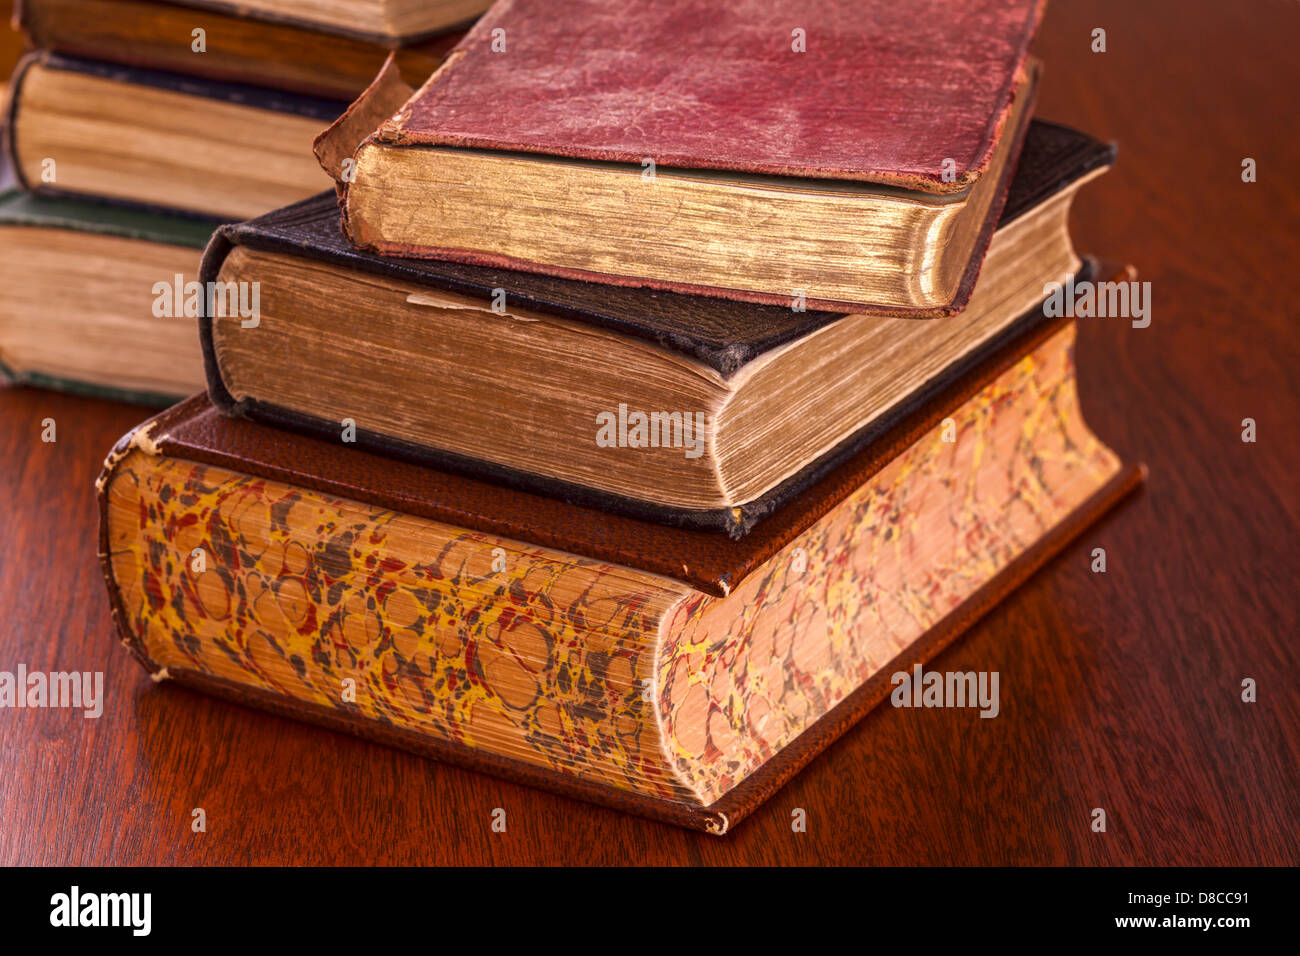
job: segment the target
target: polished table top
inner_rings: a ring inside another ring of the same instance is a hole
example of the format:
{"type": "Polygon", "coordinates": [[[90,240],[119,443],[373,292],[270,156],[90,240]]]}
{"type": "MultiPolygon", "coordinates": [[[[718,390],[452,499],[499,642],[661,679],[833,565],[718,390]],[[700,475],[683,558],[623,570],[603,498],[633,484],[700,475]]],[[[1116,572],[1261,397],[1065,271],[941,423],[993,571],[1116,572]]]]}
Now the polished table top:
{"type": "Polygon", "coordinates": [[[96,555],[94,481],[108,447],[146,413],[130,406],[28,389],[0,390],[0,670],[104,670],[107,702],[99,720],[56,710],[0,710],[0,864],[429,863],[1300,863],[1300,670],[1297,666],[1297,380],[1300,138],[1296,122],[1300,5],[1276,0],[1248,4],[1149,2],[1057,3],[1049,9],[1036,49],[1047,65],[1037,114],[1119,142],[1119,165],[1081,194],[1071,223],[1079,250],[1133,263],[1151,284],[1152,325],[1136,330],[1123,319],[1081,319],[1078,361],[1085,413],[1094,430],[1124,457],[1151,466],[1146,489],[1088,532],[940,658],[943,669],[1000,671],[1001,716],[982,721],[974,710],[877,710],[722,840],[590,806],[169,687],[155,687],[115,641],[96,555]],[[57,420],[58,442],[40,442],[41,420],[57,420]],[[1107,573],[1089,570],[1094,547],[1107,550],[1107,573]],[[508,832],[492,833],[491,812],[507,809],[508,832]],[[1256,159],[1258,182],[1242,183],[1243,158],[1256,159]],[[1258,702],[1241,701],[1242,679],[1257,681],[1258,702]],[[791,832],[793,809],[807,811],[807,833],[791,832]],[[1107,52],[1092,53],[1092,30],[1106,29],[1107,52]],[[1256,420],[1257,442],[1242,443],[1243,418],[1256,420]],[[1106,833],[1090,829],[1095,807],[1107,810],[1106,833]],[[207,832],[191,831],[192,810],[205,809],[207,832]]]}

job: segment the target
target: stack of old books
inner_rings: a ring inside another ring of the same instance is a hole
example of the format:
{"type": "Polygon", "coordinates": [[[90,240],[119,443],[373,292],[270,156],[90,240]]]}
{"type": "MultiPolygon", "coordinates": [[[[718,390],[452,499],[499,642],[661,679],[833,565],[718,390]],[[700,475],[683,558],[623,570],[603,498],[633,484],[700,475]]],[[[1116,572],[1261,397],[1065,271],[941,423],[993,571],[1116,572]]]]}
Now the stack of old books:
{"type": "Polygon", "coordinates": [[[59,386],[163,404],[203,387],[203,369],[195,327],[194,291],[199,257],[216,224],[263,213],[314,194],[329,184],[311,155],[311,141],[367,84],[392,50],[405,76],[420,83],[464,33],[450,31],[485,9],[489,0],[377,1],[342,4],[304,0],[242,0],[236,7],[216,0],[176,3],[153,0],[24,0],[16,17],[34,51],[21,60],[10,83],[0,221],[0,380],[59,386]]]}
{"type": "Polygon", "coordinates": [[[1074,130],[1030,120],[1038,68],[1026,52],[1041,12],[1032,0],[977,3],[829,0],[820,4],[680,3],[513,1],[491,9],[417,93],[389,66],[315,147],[337,190],[218,232],[204,255],[206,392],[146,422],[114,448],[101,479],[101,552],[121,638],[153,675],[659,819],[723,833],[1065,543],[1138,480],[1083,423],[1076,394],[1073,322],[1041,304],[1052,284],[1112,278],[1072,249],[1066,215],[1079,188],[1110,166],[1114,150],[1074,130]]]}

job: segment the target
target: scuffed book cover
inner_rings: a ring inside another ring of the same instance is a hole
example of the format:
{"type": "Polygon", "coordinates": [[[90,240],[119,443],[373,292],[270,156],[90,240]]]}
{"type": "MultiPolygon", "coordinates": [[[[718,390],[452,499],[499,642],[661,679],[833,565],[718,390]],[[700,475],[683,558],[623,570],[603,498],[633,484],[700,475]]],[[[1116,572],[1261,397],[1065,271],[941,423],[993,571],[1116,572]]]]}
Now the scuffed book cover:
{"type": "Polygon", "coordinates": [[[67,55],[292,91],[321,97],[351,100],[363,91],[390,51],[396,52],[399,67],[417,83],[426,79],[463,35],[463,30],[447,30],[414,42],[388,40],[273,18],[255,17],[250,10],[240,13],[220,4],[185,4],[163,0],[22,0],[15,8],[15,24],[25,35],[28,47],[67,55]],[[195,50],[195,30],[203,30],[203,50],[195,50]]]}
{"type": "Polygon", "coordinates": [[[336,179],[343,202],[345,232],[355,245],[381,254],[447,260],[620,286],[640,287],[787,306],[788,292],[774,288],[743,288],[725,276],[691,277],[684,271],[651,275],[640,269],[556,261],[516,249],[403,239],[381,234],[382,214],[353,209],[355,189],[333,157],[439,148],[495,151],[502,156],[532,154],[641,167],[649,160],[665,169],[778,177],[782,188],[813,178],[848,188],[864,183],[961,201],[982,177],[996,175],[982,222],[956,283],[923,304],[838,293],[806,298],[812,308],[935,317],[960,313],[969,300],[1006,193],[1036,97],[1039,66],[1026,53],[1043,8],[1039,0],[992,0],[953,8],[926,0],[919,12],[875,0],[862,9],[851,0],[819,6],[811,18],[823,47],[810,57],[801,26],[792,48],[772,44],[777,22],[797,22],[799,11],[741,2],[714,5],[687,0],[671,4],[671,17],[629,3],[574,3],[572,17],[584,27],[558,29],[543,5],[532,0],[500,3],[481,20],[419,91],[396,95],[392,85],[376,81],[348,111],[378,120],[378,127],[343,144],[316,142],[322,167],[336,179]],[[680,42],[678,24],[711,24],[720,18],[728,26],[727,43],[680,42]],[[521,36],[522,47],[510,48],[507,36],[521,36]],[[831,74],[836,83],[812,82],[831,74]]]}
{"type": "Polygon", "coordinates": [[[651,156],[659,166],[868,182],[942,194],[967,189],[988,167],[1025,71],[1028,52],[1045,0],[974,0],[957,4],[936,0],[829,0],[813,5],[787,0],[671,1],[647,4],[633,0],[500,0],[484,15],[438,71],[393,119],[376,130],[375,140],[399,146],[450,146],[535,153],[636,164],[651,156]]]}
{"type": "MultiPolygon", "coordinates": [[[[795,312],[788,308],[652,290],[624,288],[451,262],[384,257],[354,249],[340,233],[335,197],[327,193],[247,222],[224,227],[215,234],[202,262],[201,281],[215,281],[227,254],[237,246],[307,257],[338,267],[383,275],[490,302],[495,288],[504,288],[527,308],[584,323],[609,332],[639,338],[702,363],[728,376],[766,352],[842,318],[844,313],[824,311],[795,312]]],[[[392,457],[476,475],[564,500],[681,527],[745,535],[766,515],[816,481],[818,476],[887,429],[897,414],[869,427],[764,497],[735,509],[696,511],[657,506],[456,456],[359,429],[358,445],[392,457]]],[[[1028,129],[1020,166],[1010,187],[999,225],[1008,224],[1090,172],[1114,163],[1115,148],[1067,127],[1035,120],[1028,129]]],[[[214,350],[210,321],[199,324],[209,389],[215,403],[227,413],[319,436],[334,435],[336,426],[259,400],[236,401],[225,388],[214,350]]],[[[915,401],[943,387],[948,377],[960,375],[965,365],[959,365],[947,377],[927,384],[915,401]]],[[[1037,310],[1013,325],[1009,335],[1036,322],[1037,310]]]]}
{"type": "MultiPolygon", "coordinates": [[[[252,9],[236,0],[155,0],[155,2],[170,3],[192,8],[223,13],[236,17],[256,19],[271,23],[290,25],[314,32],[329,33],[394,48],[414,43],[449,32],[462,30],[469,25],[473,18],[409,34],[397,35],[378,28],[373,30],[352,29],[299,16],[284,13],[252,9]]],[[[491,0],[482,0],[481,7],[487,9],[491,0]]]]}

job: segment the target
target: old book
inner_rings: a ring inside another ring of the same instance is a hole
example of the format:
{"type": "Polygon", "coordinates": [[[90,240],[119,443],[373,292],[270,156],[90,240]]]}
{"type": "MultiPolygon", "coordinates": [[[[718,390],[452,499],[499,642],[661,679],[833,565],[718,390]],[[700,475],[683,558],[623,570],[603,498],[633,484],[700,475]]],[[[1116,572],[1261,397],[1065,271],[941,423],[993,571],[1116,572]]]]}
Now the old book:
{"type": "Polygon", "coordinates": [[[1036,72],[1026,54],[1040,15],[1041,0],[985,0],[975,3],[833,0],[823,3],[682,0],[649,5],[631,0],[574,0],[559,17],[545,0],[508,0],[487,12],[429,81],[402,104],[393,84],[384,84],[382,109],[358,100],[357,108],[386,118],[355,148],[355,168],[324,164],[345,191],[346,230],[357,247],[378,252],[499,266],[620,285],[645,286],[789,306],[795,298],[821,308],[943,314],[964,308],[989,239],[1031,107],[1036,72]]]}
{"type": "Polygon", "coordinates": [[[12,159],[23,187],[44,194],[89,197],[230,220],[248,218],[309,196],[330,184],[312,157],[312,140],[344,109],[337,101],[163,72],[69,58],[42,52],[26,56],[15,72],[10,93],[9,120],[12,159]]]}
{"type": "Polygon", "coordinates": [[[455,26],[467,24],[490,5],[491,0],[167,0],[176,5],[191,8],[196,12],[223,11],[239,16],[365,39],[392,47],[436,34],[455,26]]]}
{"type": "Polygon", "coordinates": [[[202,279],[233,290],[257,281],[261,290],[260,323],[253,329],[234,312],[220,315],[220,297],[202,327],[213,399],[227,412],[331,437],[350,418],[363,448],[496,478],[529,489],[642,517],[740,534],[864,443],[1037,310],[1047,282],[1062,281],[1081,267],[1066,229],[1069,206],[1079,187],[1110,164],[1114,149],[1063,126],[1034,123],[980,281],[962,317],[936,320],[805,310],[603,285],[455,263],[385,257],[355,251],[340,235],[332,194],[220,231],[205,256],[202,279]]]}
{"type": "Polygon", "coordinates": [[[892,675],[928,659],[1139,480],[1083,423],[1076,394],[1073,321],[1055,318],[1019,335],[741,540],[620,517],[365,453],[339,441],[315,440],[222,415],[201,395],[163,413],[118,442],[100,478],[102,563],[121,640],[157,682],[167,680],[573,795],[716,833],[726,832],[890,691],[892,675]]]}
{"type": "Polygon", "coordinates": [[[16,17],[31,46],[73,56],[350,101],[362,92],[382,67],[388,54],[394,51],[402,76],[412,83],[423,83],[441,62],[446,52],[463,36],[463,31],[449,31],[391,50],[394,41],[324,30],[321,25],[309,26],[253,16],[251,8],[239,15],[223,5],[199,5],[151,0],[22,0],[16,17]],[[200,29],[202,50],[195,49],[200,29]]]}
{"type": "Polygon", "coordinates": [[[195,287],[201,251],[216,224],[184,217],[161,215],[99,204],[33,196],[9,188],[0,197],[0,327],[0,378],[9,382],[59,388],[154,405],[169,404],[204,387],[203,363],[193,313],[177,307],[174,290],[162,301],[155,287],[195,287]]]}

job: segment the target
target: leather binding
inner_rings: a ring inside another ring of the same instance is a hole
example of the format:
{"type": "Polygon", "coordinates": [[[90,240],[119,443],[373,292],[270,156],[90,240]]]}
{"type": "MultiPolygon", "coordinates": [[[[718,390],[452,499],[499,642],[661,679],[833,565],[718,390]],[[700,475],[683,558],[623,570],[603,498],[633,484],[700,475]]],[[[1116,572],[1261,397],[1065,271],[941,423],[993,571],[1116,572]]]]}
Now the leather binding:
{"type": "Polygon", "coordinates": [[[400,104],[405,101],[413,91],[403,78],[395,54],[390,54],[362,92],[332,124],[316,136],[313,142],[313,152],[322,168],[336,183],[336,191],[341,177],[344,161],[352,157],[357,145],[400,104]]]}
{"type": "MultiPolygon", "coordinates": [[[[993,0],[957,5],[931,0],[901,5],[885,0],[828,0],[812,9],[793,0],[763,4],[685,0],[651,8],[632,0],[573,0],[557,19],[544,0],[511,0],[489,9],[425,85],[365,140],[366,147],[392,150],[448,147],[548,155],[639,166],[647,156],[662,168],[742,172],[768,176],[863,182],[940,195],[960,194],[986,175],[1002,139],[1013,139],[985,220],[952,300],[922,309],[879,305],[880,310],[922,317],[950,316],[966,308],[1032,108],[1038,71],[1027,55],[1046,0],[993,0]],[[1016,96],[1028,96],[1014,128],[1010,124],[1016,96]],[[500,35],[509,37],[509,56],[497,56],[500,35]],[[712,39],[717,23],[726,24],[727,42],[712,39]]],[[[612,285],[650,288],[778,305],[788,304],[789,295],[581,268],[478,249],[384,240],[371,251],[528,271],[612,285]]],[[[341,182],[345,230],[359,246],[371,245],[350,219],[347,182],[341,182]]],[[[811,308],[860,309],[866,304],[809,297],[811,308]]]]}
{"type": "Polygon", "coordinates": [[[26,55],[20,60],[10,81],[10,89],[4,119],[5,131],[4,150],[20,188],[42,196],[69,198],[207,221],[212,219],[199,213],[109,197],[85,195],[42,182],[27,182],[19,160],[15,120],[21,107],[23,81],[29,69],[38,62],[48,69],[76,72],[120,83],[137,85],[320,120],[323,126],[333,122],[346,108],[347,104],[339,101],[245,85],[200,78],[174,73],[63,56],[45,51],[36,51],[26,55]]]}
{"type": "MultiPolygon", "coordinates": [[[[435,259],[549,275],[559,278],[627,288],[641,288],[769,305],[788,306],[789,296],[726,287],[578,269],[482,251],[391,242],[383,244],[382,255],[435,259]]],[[[869,311],[918,318],[939,318],[962,312],[968,303],[1003,206],[1028,126],[1037,89],[1038,69],[1034,67],[1022,92],[1030,101],[1020,115],[1020,123],[1004,134],[1014,137],[1008,157],[999,173],[995,191],[960,282],[950,302],[933,308],[915,308],[881,304],[871,306],[869,311]]],[[[859,303],[808,297],[805,303],[815,310],[868,311],[859,303]]],[[[348,184],[336,183],[343,213],[341,221],[344,233],[355,241],[350,225],[347,198],[348,184]]],[[[338,167],[325,171],[339,180],[338,167]]],[[[363,242],[356,242],[359,248],[373,252],[363,242]]]]}
{"type": "MultiPolygon", "coordinates": [[[[340,234],[334,195],[327,193],[244,223],[223,227],[213,236],[200,269],[201,282],[214,281],[225,258],[235,245],[317,259],[338,267],[356,269],[490,301],[493,288],[507,288],[510,299],[527,307],[654,343],[708,365],[726,376],[772,349],[841,318],[843,314],[825,311],[797,313],[786,307],[764,306],[682,294],[602,286],[577,281],[447,262],[382,257],[354,249],[340,234]]],[[[701,511],[659,506],[455,455],[358,428],[357,446],[403,461],[425,464],[527,490],[565,502],[677,527],[740,536],[753,533],[766,517],[885,434],[911,411],[996,353],[1004,342],[1014,342],[1044,320],[1040,310],[1031,310],[994,339],[918,391],[909,401],[891,411],[767,494],[738,508],[701,511]]],[[[1066,127],[1036,121],[1030,126],[1020,171],[1010,189],[1001,222],[1010,222],[1091,171],[1114,163],[1115,148],[1066,127]]],[[[336,436],[336,425],[255,399],[236,401],[225,387],[216,359],[210,320],[201,318],[200,333],[212,401],[226,413],[324,438],[336,436]]]]}
{"type": "Polygon", "coordinates": [[[311,95],[350,100],[359,94],[390,50],[396,53],[404,69],[423,81],[464,34],[457,26],[409,41],[349,33],[317,24],[307,24],[263,17],[224,5],[163,0],[21,0],[15,7],[14,23],[23,32],[29,48],[50,50],[61,54],[293,91],[311,95]],[[207,34],[207,51],[197,57],[191,47],[193,28],[203,28],[207,34]]]}
{"type": "Polygon", "coordinates": [[[392,48],[422,41],[447,32],[458,32],[468,27],[472,20],[432,30],[394,37],[377,31],[357,31],[329,24],[318,23],[309,19],[260,11],[255,13],[234,0],[162,0],[179,5],[209,10],[237,17],[246,17],[298,27],[310,31],[333,34],[392,48]]]}
{"type": "MultiPolygon", "coordinates": [[[[442,520],[465,518],[464,525],[662,573],[716,595],[754,569],[770,552],[773,541],[740,541],[663,528],[556,503],[538,502],[539,510],[522,523],[511,510],[531,504],[522,494],[426,471],[424,478],[361,452],[283,434],[220,416],[201,394],[159,415],[117,443],[99,480],[101,511],[99,548],[113,616],[122,642],[151,674],[159,670],[130,630],[109,560],[107,489],[116,465],[135,443],[156,453],[244,471],[442,520]],[[713,563],[703,572],[695,563],[696,556],[713,563]]],[[[929,661],[1144,480],[1145,467],[1126,466],[1094,495],[825,716],[714,804],[703,807],[619,790],[387,725],[247,688],[190,671],[171,668],[166,675],[181,684],[243,704],[344,731],[450,763],[651,818],[720,835],[729,831],[888,695],[890,674],[929,661]]],[[[788,507],[773,525],[788,540],[863,481],[915,436],[910,425],[891,435],[881,456],[861,461],[808,494],[810,507],[788,507]]],[[[940,410],[917,412],[916,421],[933,423],[940,410]]],[[[1069,320],[1057,320],[1044,334],[1057,330],[1069,320]]]]}
{"type": "Polygon", "coordinates": [[[973,184],[989,167],[1026,69],[1028,50],[1044,9],[1045,0],[983,0],[958,5],[942,0],[825,0],[813,6],[794,0],[673,0],[648,6],[638,0],[568,0],[560,17],[549,0],[512,0],[494,5],[449,56],[441,70],[372,139],[399,147],[445,146],[535,153],[638,165],[649,156],[660,166],[868,182],[939,194],[958,193],[973,184]],[[508,50],[501,56],[492,45],[504,30],[508,50]],[[794,29],[801,29],[807,52],[798,52],[794,29]]]}

